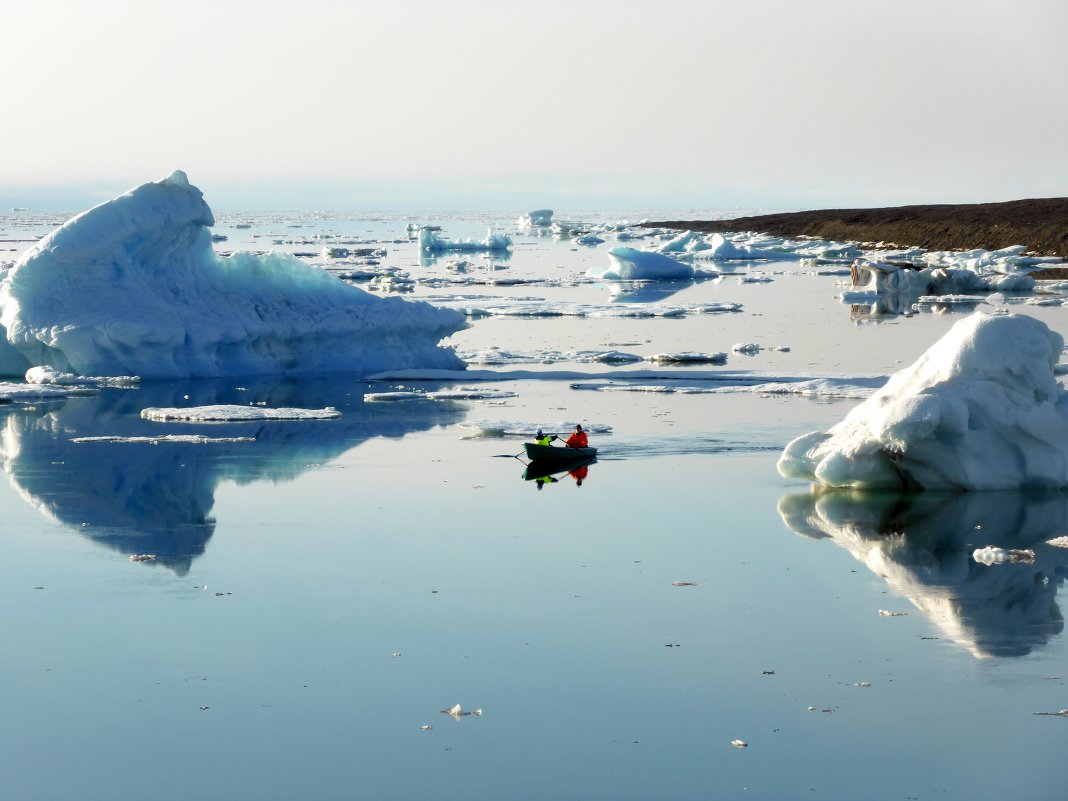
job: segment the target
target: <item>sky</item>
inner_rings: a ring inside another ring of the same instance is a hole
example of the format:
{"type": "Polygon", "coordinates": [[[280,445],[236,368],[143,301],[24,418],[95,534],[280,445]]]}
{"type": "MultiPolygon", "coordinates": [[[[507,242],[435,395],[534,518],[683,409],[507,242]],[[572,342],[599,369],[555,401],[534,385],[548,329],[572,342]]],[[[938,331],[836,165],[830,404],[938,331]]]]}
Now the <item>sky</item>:
{"type": "Polygon", "coordinates": [[[1068,3],[1063,0],[670,0],[640,3],[593,0],[434,0],[185,0],[182,4],[152,0],[0,0],[0,207],[78,209],[183,168],[215,209],[769,209],[872,206],[944,202],[981,202],[1068,195],[1068,3]]]}

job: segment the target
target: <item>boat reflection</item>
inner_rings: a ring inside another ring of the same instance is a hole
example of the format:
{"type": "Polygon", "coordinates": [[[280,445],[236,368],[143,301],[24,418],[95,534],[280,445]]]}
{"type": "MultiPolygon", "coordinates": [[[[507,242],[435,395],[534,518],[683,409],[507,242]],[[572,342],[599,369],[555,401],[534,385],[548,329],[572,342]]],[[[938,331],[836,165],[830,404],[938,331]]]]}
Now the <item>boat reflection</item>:
{"type": "Polygon", "coordinates": [[[364,384],[350,378],[248,379],[153,383],[138,389],[105,389],[95,396],[73,397],[57,402],[5,406],[0,414],[0,464],[19,494],[47,515],[106,546],[128,554],[156,554],[156,561],[183,575],[214,533],[215,520],[210,516],[219,482],[287,481],[374,437],[395,437],[458,421],[465,413],[452,402],[414,401],[401,404],[363,404],[364,384]],[[141,410],[148,407],[184,407],[214,404],[264,405],[273,407],[338,408],[341,418],[324,420],[218,423],[156,423],[140,419],[141,410]],[[200,435],[206,442],[129,441],[133,438],[158,438],[169,434],[200,435]],[[78,442],[79,437],[112,437],[109,441],[78,442]]]}
{"type": "Polygon", "coordinates": [[[1068,549],[1055,547],[1046,542],[1068,531],[1068,495],[1060,493],[1033,495],[1015,492],[927,493],[907,494],[847,491],[823,492],[783,496],[777,507],[788,528],[807,537],[833,539],[929,618],[944,634],[979,658],[1022,656],[1043,645],[1063,630],[1063,618],[1054,596],[1068,573],[1068,549]],[[980,564],[971,557],[974,550],[985,546],[1034,549],[1034,561],[995,565],[980,564]]]}
{"type": "Polygon", "coordinates": [[[566,476],[574,480],[576,486],[581,487],[588,476],[590,466],[596,463],[596,457],[586,459],[563,461],[557,459],[549,460],[534,460],[527,465],[522,475],[523,480],[534,482],[539,491],[549,484],[557,483],[566,476]]]}

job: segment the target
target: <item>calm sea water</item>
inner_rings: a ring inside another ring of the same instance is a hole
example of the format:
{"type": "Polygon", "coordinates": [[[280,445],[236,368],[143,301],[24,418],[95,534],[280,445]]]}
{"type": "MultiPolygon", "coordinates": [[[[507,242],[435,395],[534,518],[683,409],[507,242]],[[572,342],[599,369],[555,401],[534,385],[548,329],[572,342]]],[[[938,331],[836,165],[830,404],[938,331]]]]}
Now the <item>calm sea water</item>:
{"type": "MultiPolygon", "coordinates": [[[[807,486],[778,477],[774,461],[792,436],[836,423],[856,402],[775,397],[579,391],[560,380],[512,380],[492,385],[517,394],[507,400],[366,402],[363,395],[399,386],[337,377],[161,383],[62,401],[0,407],[0,509],[0,636],[7,647],[0,665],[0,799],[594,799],[707,798],[1062,799],[1068,718],[1042,714],[1068,708],[1068,670],[1059,595],[1068,567],[1068,551],[1044,543],[1068,532],[1066,496],[810,494],[807,486]],[[543,485],[524,479],[520,438],[484,434],[494,420],[536,426],[564,421],[605,423],[613,432],[593,437],[603,456],[580,484],[565,472],[543,485]],[[340,420],[203,425],[141,421],[141,408],[221,402],[339,408],[340,420]],[[1035,562],[988,567],[970,559],[973,548],[988,544],[1036,548],[1035,562]],[[242,443],[75,442],[85,436],[153,437],[171,433],[256,438],[242,443]],[[477,714],[444,715],[454,704],[477,714]]],[[[738,341],[791,348],[729,358],[730,369],[828,373],[888,373],[910,362],[959,317],[927,314],[866,323],[835,299],[840,279],[785,264],[750,266],[772,282],[700,281],[658,295],[646,305],[743,303],[742,312],[665,317],[483,318],[454,338],[462,350],[728,351],[738,341]]],[[[468,276],[509,275],[531,284],[416,284],[412,296],[517,303],[527,298],[610,307],[612,288],[578,280],[605,252],[550,238],[519,235],[511,260],[475,262],[468,276]]],[[[313,233],[385,244],[384,262],[424,279],[451,275],[444,261],[421,265],[400,217],[223,216],[221,247],[319,249],[313,233]]],[[[438,220],[452,236],[481,235],[489,218],[438,220]]],[[[1067,334],[1061,309],[1027,308],[1067,334]]]]}

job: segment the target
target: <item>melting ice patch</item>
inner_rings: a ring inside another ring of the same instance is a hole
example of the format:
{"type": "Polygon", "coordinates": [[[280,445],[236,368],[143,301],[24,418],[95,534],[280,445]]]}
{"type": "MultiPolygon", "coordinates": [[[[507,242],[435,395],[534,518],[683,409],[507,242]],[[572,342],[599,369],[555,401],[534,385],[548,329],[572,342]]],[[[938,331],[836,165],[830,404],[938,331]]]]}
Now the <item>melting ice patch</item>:
{"type": "Polygon", "coordinates": [[[75,217],[34,246],[0,279],[0,374],[21,375],[32,366],[50,366],[61,372],[98,376],[137,375],[147,379],[281,373],[349,372],[364,373],[399,366],[458,367],[463,363],[436,343],[466,325],[457,313],[395,298],[377,298],[289,255],[236,253],[225,259],[213,252],[209,228],[215,219],[200,193],[179,170],[163,181],[146,184],[75,217]]]}
{"type": "Polygon", "coordinates": [[[789,443],[779,461],[779,471],[786,476],[804,478],[832,487],[910,486],[978,490],[1029,488],[1061,488],[1068,485],[1068,397],[1053,373],[1064,345],[1062,337],[1034,318],[1013,314],[991,315],[976,313],[960,321],[913,365],[892,376],[886,385],[827,432],[811,432],[789,443]]]}

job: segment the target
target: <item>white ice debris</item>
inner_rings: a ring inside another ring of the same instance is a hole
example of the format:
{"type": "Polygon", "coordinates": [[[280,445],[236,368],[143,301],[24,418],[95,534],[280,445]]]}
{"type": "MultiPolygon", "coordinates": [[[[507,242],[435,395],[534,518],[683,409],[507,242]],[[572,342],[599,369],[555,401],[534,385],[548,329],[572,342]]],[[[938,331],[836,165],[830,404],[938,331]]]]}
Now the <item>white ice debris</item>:
{"type": "Polygon", "coordinates": [[[1035,285],[1035,280],[1023,272],[997,272],[994,268],[998,266],[1005,267],[1001,262],[979,262],[966,260],[924,267],[907,263],[877,261],[858,258],[852,265],[852,289],[842,295],[845,300],[858,297],[858,293],[867,293],[875,295],[894,294],[922,295],[996,291],[1031,291],[1035,285]]]}
{"type": "Polygon", "coordinates": [[[141,411],[141,418],[161,422],[224,422],[318,420],[339,418],[342,414],[331,406],[324,409],[272,408],[257,406],[225,405],[212,405],[186,408],[146,408],[141,411]]]}
{"type": "Polygon", "coordinates": [[[973,550],[972,557],[976,562],[987,565],[1011,563],[1033,563],[1035,559],[1035,551],[1031,549],[1008,549],[992,546],[987,546],[973,550]]]}
{"type": "Polygon", "coordinates": [[[1068,548],[1068,536],[1060,536],[1051,539],[1047,541],[1047,545],[1048,544],[1055,547],[1064,548],[1068,548]]]}
{"type": "Polygon", "coordinates": [[[72,443],[150,444],[154,445],[162,443],[167,444],[219,444],[244,443],[257,441],[254,437],[210,437],[202,435],[173,435],[150,436],[131,436],[105,435],[78,437],[70,438],[72,443]]]}
{"type": "Polygon", "coordinates": [[[759,353],[762,349],[760,345],[756,343],[737,343],[731,347],[733,352],[751,356],[759,353]]]}
{"type": "Polygon", "coordinates": [[[65,398],[76,395],[88,395],[95,394],[97,390],[92,386],[22,384],[7,382],[0,382],[0,402],[15,401],[30,401],[65,398]]]}
{"type": "Polygon", "coordinates": [[[917,486],[927,488],[978,490],[1068,487],[1068,398],[1053,373],[1063,348],[1063,338],[1035,318],[1012,314],[992,315],[976,313],[960,321],[913,365],[900,372],[828,432],[809,433],[790,442],[777,464],[782,475],[809,479],[831,487],[917,486]]]}
{"type": "Polygon", "coordinates": [[[531,211],[519,217],[517,223],[520,227],[543,226],[550,226],[552,223],[553,210],[549,209],[540,209],[531,211]]]}
{"type": "Polygon", "coordinates": [[[90,386],[133,387],[139,385],[141,379],[137,376],[81,376],[61,371],[49,366],[38,366],[29,369],[24,377],[28,384],[67,386],[90,386]]]}
{"type": "Polygon", "coordinates": [[[615,247],[607,251],[610,262],[609,267],[592,267],[587,272],[588,276],[605,280],[621,281],[632,280],[664,280],[693,278],[694,271],[692,266],[656,252],[638,250],[630,247],[615,247]]]}
{"type": "Polygon", "coordinates": [[[426,254],[439,254],[449,252],[478,252],[499,253],[511,250],[512,246],[512,241],[510,237],[504,234],[495,234],[489,231],[483,240],[449,240],[439,236],[429,228],[421,228],[419,239],[419,250],[426,254]]]}
{"type": "Polygon", "coordinates": [[[61,372],[102,376],[140,376],[145,379],[306,372],[372,372],[393,367],[460,367],[454,354],[436,344],[465,325],[456,312],[394,298],[377,298],[285,253],[216,255],[211,244],[212,211],[180,170],[163,180],[142,185],[71,219],[35,245],[0,280],[0,374],[21,376],[33,366],[50,366],[61,372]]]}

